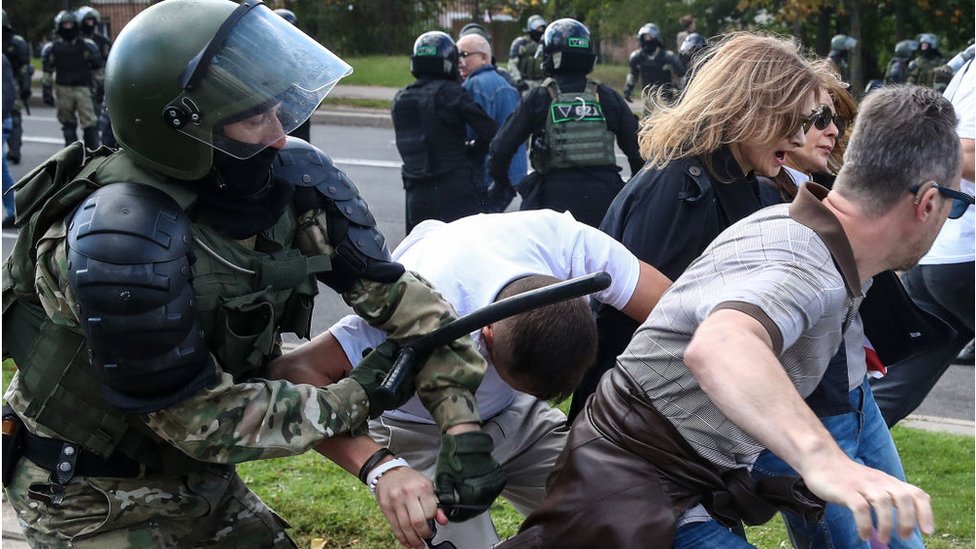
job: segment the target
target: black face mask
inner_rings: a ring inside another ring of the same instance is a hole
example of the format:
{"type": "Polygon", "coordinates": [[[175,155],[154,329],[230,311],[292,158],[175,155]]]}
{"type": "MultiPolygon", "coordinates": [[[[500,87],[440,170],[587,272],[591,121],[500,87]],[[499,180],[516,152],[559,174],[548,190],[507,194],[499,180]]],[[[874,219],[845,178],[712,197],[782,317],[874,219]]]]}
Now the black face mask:
{"type": "Polygon", "coordinates": [[[95,29],[95,25],[93,24],[89,25],[87,24],[83,24],[81,29],[83,34],[88,37],[93,36],[95,29]]]}
{"type": "Polygon", "coordinates": [[[529,36],[532,41],[536,42],[540,42],[541,39],[543,35],[543,31],[533,30],[529,32],[529,36]]]}
{"type": "Polygon", "coordinates": [[[650,53],[656,50],[660,47],[660,42],[655,38],[648,41],[641,40],[641,44],[642,48],[645,52],[650,53]]]}
{"type": "Polygon", "coordinates": [[[242,161],[215,149],[211,175],[200,183],[198,194],[199,198],[195,211],[197,218],[230,237],[238,240],[250,237],[271,227],[277,222],[293,194],[294,190],[292,186],[274,176],[272,165],[278,151],[270,146],[251,157],[242,161]]]}
{"type": "Polygon", "coordinates": [[[59,28],[57,33],[63,40],[70,41],[76,38],[79,34],[79,30],[76,26],[71,28],[59,28]]]}

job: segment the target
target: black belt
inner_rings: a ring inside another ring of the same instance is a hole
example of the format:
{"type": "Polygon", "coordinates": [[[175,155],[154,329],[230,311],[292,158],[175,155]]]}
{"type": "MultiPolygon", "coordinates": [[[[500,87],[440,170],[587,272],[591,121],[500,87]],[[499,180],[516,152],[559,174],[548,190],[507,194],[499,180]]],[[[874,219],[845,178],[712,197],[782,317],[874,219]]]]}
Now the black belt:
{"type": "Polygon", "coordinates": [[[23,448],[22,455],[38,466],[61,478],[79,476],[125,478],[134,478],[140,475],[140,463],[126,456],[116,453],[107,458],[103,458],[74,444],[55,439],[38,436],[24,429],[23,448]]]}

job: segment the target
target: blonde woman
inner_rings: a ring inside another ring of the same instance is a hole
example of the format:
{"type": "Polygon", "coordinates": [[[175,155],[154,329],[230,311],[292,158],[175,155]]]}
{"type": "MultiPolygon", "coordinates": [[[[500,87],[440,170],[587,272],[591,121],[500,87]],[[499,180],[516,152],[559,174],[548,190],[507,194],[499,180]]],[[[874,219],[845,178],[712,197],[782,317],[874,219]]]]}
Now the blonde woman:
{"type": "MultiPolygon", "coordinates": [[[[676,279],[722,230],[760,208],[756,175],[775,177],[781,170],[789,153],[805,145],[803,124],[815,108],[824,77],[801,53],[796,40],[748,33],[738,33],[725,37],[695,59],[689,84],[673,104],[660,97],[650,97],[652,114],[644,120],[638,138],[646,166],[631,179],[612,202],[600,228],[626,245],[633,253],[671,279],[676,279]]],[[[575,393],[569,417],[571,421],[579,411],[605,371],[612,368],[619,353],[627,346],[638,323],[608,308],[598,309],[600,345],[598,360],[575,393]]]]}

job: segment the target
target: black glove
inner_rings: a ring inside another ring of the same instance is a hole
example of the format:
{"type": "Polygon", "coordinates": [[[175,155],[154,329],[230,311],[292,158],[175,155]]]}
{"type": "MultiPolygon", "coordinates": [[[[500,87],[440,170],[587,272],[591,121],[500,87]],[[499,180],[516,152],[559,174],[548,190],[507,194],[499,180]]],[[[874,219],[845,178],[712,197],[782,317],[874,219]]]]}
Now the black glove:
{"type": "Polygon", "coordinates": [[[506,482],[505,472],[492,456],[493,442],[487,433],[473,431],[455,435],[444,435],[436,466],[435,477],[435,488],[439,501],[450,521],[465,521],[488,510],[492,503],[502,491],[506,482]]]}
{"type": "Polygon", "coordinates": [[[49,86],[43,86],[42,91],[42,98],[44,103],[49,106],[55,106],[55,101],[52,88],[49,86]]]}
{"type": "MultiPolygon", "coordinates": [[[[391,340],[387,340],[375,349],[371,350],[367,349],[368,353],[353,370],[350,377],[360,384],[366,393],[370,404],[369,416],[372,420],[380,416],[385,409],[377,404],[375,400],[376,392],[391,369],[399,354],[400,346],[391,340]]],[[[416,370],[414,369],[404,379],[404,383],[398,388],[394,405],[387,409],[395,409],[407,402],[415,392],[414,376],[416,370]]]]}

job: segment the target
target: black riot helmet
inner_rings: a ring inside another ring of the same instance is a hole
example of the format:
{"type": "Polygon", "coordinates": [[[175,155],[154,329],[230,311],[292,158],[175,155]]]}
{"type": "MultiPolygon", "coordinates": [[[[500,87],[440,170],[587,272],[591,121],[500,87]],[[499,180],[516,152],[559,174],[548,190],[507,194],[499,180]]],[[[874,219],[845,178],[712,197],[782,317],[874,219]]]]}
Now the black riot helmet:
{"type": "Polygon", "coordinates": [[[636,36],[640,48],[650,53],[660,45],[660,29],[655,23],[645,23],[637,32],[636,36]]]}
{"type": "Polygon", "coordinates": [[[460,30],[458,34],[458,38],[471,34],[476,34],[486,39],[491,45],[492,39],[491,35],[485,27],[472,21],[471,23],[465,24],[460,30]]]}
{"type": "Polygon", "coordinates": [[[427,76],[451,79],[458,79],[458,52],[454,40],[446,33],[439,31],[429,31],[419,36],[415,41],[411,58],[411,73],[416,77],[427,76]]]}
{"type": "Polygon", "coordinates": [[[297,18],[295,14],[292,10],[281,8],[283,9],[275,9],[274,12],[275,13],[293,25],[297,25],[297,18]]]}
{"type": "Polygon", "coordinates": [[[78,36],[80,31],[78,18],[75,12],[68,10],[62,10],[54,17],[54,31],[65,40],[71,40],[78,36]]]}
{"type": "Polygon", "coordinates": [[[79,22],[82,34],[90,38],[94,33],[100,21],[101,17],[99,12],[91,6],[84,6],[75,11],[79,22]]]}
{"type": "Polygon", "coordinates": [[[597,56],[594,52],[589,29],[579,21],[569,18],[564,18],[553,22],[547,26],[542,42],[543,68],[546,74],[565,73],[587,74],[592,71],[597,56]]]}
{"type": "Polygon", "coordinates": [[[686,36],[679,49],[679,53],[690,59],[696,54],[708,46],[708,41],[701,35],[697,33],[691,33],[686,36]]]}

